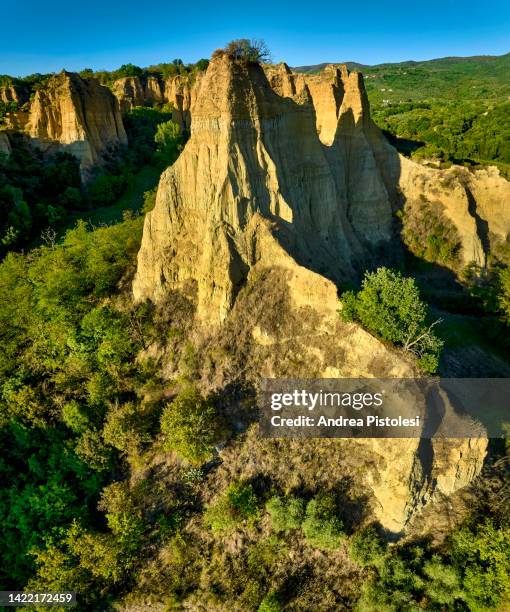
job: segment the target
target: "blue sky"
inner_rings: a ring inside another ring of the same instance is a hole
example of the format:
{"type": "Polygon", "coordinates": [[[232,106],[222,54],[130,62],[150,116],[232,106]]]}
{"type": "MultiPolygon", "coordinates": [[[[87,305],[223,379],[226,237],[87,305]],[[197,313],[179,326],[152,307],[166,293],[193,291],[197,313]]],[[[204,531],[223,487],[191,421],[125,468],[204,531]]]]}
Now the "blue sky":
{"type": "Polygon", "coordinates": [[[139,0],[45,0],[0,0],[2,27],[0,38],[0,73],[16,75],[89,67],[95,69],[112,69],[129,62],[142,66],[181,57],[186,63],[210,56],[211,52],[233,38],[246,37],[264,38],[272,51],[274,60],[296,65],[353,60],[369,64],[410,59],[428,59],[450,55],[504,54],[510,51],[510,2],[506,0],[429,0],[425,2],[390,0],[311,1],[306,3],[269,1],[265,0],[226,2],[139,0]]]}

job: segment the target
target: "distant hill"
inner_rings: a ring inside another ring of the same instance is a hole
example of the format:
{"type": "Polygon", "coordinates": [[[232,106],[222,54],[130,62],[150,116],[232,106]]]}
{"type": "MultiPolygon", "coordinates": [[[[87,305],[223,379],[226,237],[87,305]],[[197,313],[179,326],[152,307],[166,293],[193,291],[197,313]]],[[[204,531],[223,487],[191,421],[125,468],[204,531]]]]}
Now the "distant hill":
{"type": "Polygon", "coordinates": [[[429,67],[435,70],[442,69],[450,69],[461,64],[464,68],[468,64],[474,68],[499,67],[502,65],[510,66],[510,53],[500,56],[492,56],[488,55],[461,57],[454,56],[421,61],[409,60],[393,63],[389,62],[372,65],[363,64],[351,61],[328,62],[312,65],[292,67],[294,72],[311,73],[320,72],[323,68],[329,64],[345,64],[350,70],[375,70],[385,68],[429,67]]]}
{"type": "Polygon", "coordinates": [[[365,65],[354,62],[346,61],[348,62],[326,62],[319,64],[306,66],[292,67],[291,68],[294,72],[312,74],[317,73],[323,70],[327,65],[332,64],[346,64],[349,70],[357,70],[359,71],[366,67],[365,65]]]}

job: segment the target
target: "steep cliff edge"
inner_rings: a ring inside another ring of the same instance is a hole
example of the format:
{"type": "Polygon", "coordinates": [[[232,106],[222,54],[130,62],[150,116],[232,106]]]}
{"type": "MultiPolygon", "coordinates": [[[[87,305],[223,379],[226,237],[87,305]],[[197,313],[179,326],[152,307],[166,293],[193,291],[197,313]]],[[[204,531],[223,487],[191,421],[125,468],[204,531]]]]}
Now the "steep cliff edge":
{"type": "Polygon", "coordinates": [[[137,106],[145,106],[157,103],[161,103],[165,101],[163,84],[155,77],[148,77],[146,80],[139,77],[125,77],[115,81],[113,85],[113,92],[119,101],[120,108],[122,112],[126,112],[137,106]]]}
{"type": "Polygon", "coordinates": [[[283,97],[274,91],[260,66],[243,64],[222,56],[212,61],[204,78],[198,82],[192,109],[191,137],[177,162],[162,175],[155,208],[147,217],[134,287],[135,299],[160,298],[165,290],[189,279],[197,280],[199,288],[199,312],[210,320],[221,321],[232,306],[236,293],[257,260],[256,240],[245,231],[255,213],[272,223],[272,234],[296,260],[337,280],[351,277],[358,263],[389,242],[392,236],[392,217],[389,196],[379,169],[372,141],[378,136],[383,147],[384,141],[370,121],[352,104],[365,97],[359,77],[349,76],[334,138],[330,146],[323,145],[317,134],[315,109],[308,88],[304,87],[292,97],[283,97]],[[374,132],[374,136],[367,133],[367,126],[374,132]]]}
{"type": "Polygon", "coordinates": [[[499,243],[507,242],[510,238],[510,182],[503,178],[496,167],[471,171],[465,167],[455,166],[445,170],[428,167],[414,162],[404,157],[400,157],[400,168],[398,182],[399,190],[405,201],[411,205],[419,201],[438,206],[455,227],[461,241],[460,264],[466,266],[473,262],[482,267],[486,265],[487,255],[499,243]]]}
{"type": "MultiPolygon", "coordinates": [[[[196,81],[187,76],[181,75],[176,75],[165,80],[152,76],[146,78],[136,77],[127,77],[119,79],[113,84],[113,92],[117,98],[122,112],[127,112],[137,106],[152,106],[156,104],[168,103],[172,105],[172,119],[185,129],[189,130],[191,123],[190,111],[192,100],[197,88],[195,87],[196,81]]],[[[201,79],[201,73],[194,75],[194,79],[201,79]]]]}
{"type": "Polygon", "coordinates": [[[77,74],[64,71],[50,79],[48,83],[37,91],[31,104],[28,121],[25,130],[37,145],[46,151],[56,149],[66,151],[74,155],[80,160],[82,171],[85,175],[93,165],[100,163],[103,155],[121,145],[127,144],[127,138],[123,125],[117,101],[111,92],[93,79],[83,79],[77,74]]]}
{"type": "Polygon", "coordinates": [[[0,101],[6,104],[10,103],[14,103],[20,106],[28,102],[29,98],[29,91],[27,87],[14,82],[13,83],[7,84],[0,86],[0,101]]]}
{"type": "MultiPolygon", "coordinates": [[[[340,322],[335,280],[352,277],[357,266],[394,240],[391,202],[401,161],[371,121],[361,75],[331,69],[323,80],[293,76],[284,65],[265,72],[260,66],[243,64],[223,55],[213,59],[204,78],[198,82],[192,108],[191,136],[178,161],[161,175],[155,209],[146,218],[133,291],[136,300],[159,300],[172,290],[190,291],[197,308],[196,335],[215,349],[202,383],[218,391],[231,382],[232,372],[256,382],[261,377],[415,377],[415,367],[403,354],[392,350],[355,325],[340,322]]],[[[225,452],[225,469],[236,469],[246,478],[262,472],[288,486],[291,481],[311,487],[317,479],[330,479],[330,469],[350,475],[369,492],[373,513],[390,532],[399,533],[417,511],[440,494],[447,495],[466,484],[480,472],[486,452],[486,439],[427,443],[426,453],[420,440],[301,441],[286,446],[284,462],[274,454],[274,442],[249,435],[225,452]],[[298,468],[304,457],[322,455],[322,472],[298,468]],[[261,446],[265,446],[261,461],[253,459],[261,446]],[[237,466],[236,457],[252,458],[237,466]]]]}

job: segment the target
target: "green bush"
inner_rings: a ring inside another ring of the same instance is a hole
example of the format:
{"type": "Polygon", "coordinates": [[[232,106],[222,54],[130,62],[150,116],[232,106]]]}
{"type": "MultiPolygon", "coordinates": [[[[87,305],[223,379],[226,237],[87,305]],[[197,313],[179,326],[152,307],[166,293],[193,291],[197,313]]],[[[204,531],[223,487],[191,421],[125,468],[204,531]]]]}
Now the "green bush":
{"type": "Polygon", "coordinates": [[[489,521],[473,529],[463,528],[454,533],[451,539],[452,547],[451,556],[454,565],[462,576],[462,584],[465,594],[465,599],[471,609],[483,610],[496,608],[499,604],[510,600],[510,527],[506,525],[498,528],[489,521]]]}
{"type": "Polygon", "coordinates": [[[90,183],[88,190],[88,194],[91,204],[96,207],[101,206],[108,206],[115,202],[122,194],[127,185],[127,181],[125,177],[121,175],[103,174],[90,183]]]}
{"type": "Polygon", "coordinates": [[[251,484],[236,481],[229,486],[225,494],[220,497],[216,502],[208,507],[204,515],[204,523],[209,526],[213,532],[218,533],[229,531],[245,522],[251,526],[258,518],[259,514],[258,505],[258,501],[251,484]]]}
{"type": "Polygon", "coordinates": [[[218,421],[214,407],[209,401],[205,400],[195,388],[189,387],[182,391],[164,410],[161,419],[161,431],[163,435],[163,449],[174,451],[179,455],[193,464],[199,465],[209,460],[212,456],[214,444],[218,437],[219,433],[218,421]]]}
{"type": "Polygon", "coordinates": [[[158,153],[161,159],[169,163],[173,162],[182,146],[183,140],[181,130],[179,125],[170,119],[169,121],[158,124],[154,139],[157,146],[158,153]]]}
{"type": "Polygon", "coordinates": [[[295,497],[287,497],[273,496],[266,504],[266,511],[270,514],[272,523],[273,530],[277,532],[287,532],[291,530],[300,528],[304,517],[304,501],[295,497]]]}
{"type": "Polygon", "coordinates": [[[437,368],[443,343],[433,332],[433,327],[438,321],[428,325],[428,307],[421,299],[414,279],[403,277],[400,272],[380,267],[377,271],[365,274],[361,290],[357,293],[350,291],[344,292],[341,297],[342,306],[341,317],[345,320],[357,321],[368,330],[383,339],[391,342],[413,353],[419,360],[420,366],[427,372],[434,372],[437,368]]]}
{"type": "Polygon", "coordinates": [[[305,517],[302,526],[303,533],[308,543],[313,547],[325,550],[338,548],[344,539],[343,524],[337,514],[335,500],[331,495],[317,496],[309,502],[306,507],[305,517]]]}
{"type": "Polygon", "coordinates": [[[443,545],[443,555],[433,552],[425,545],[406,545],[393,547],[382,556],[382,549],[369,531],[362,532],[354,536],[351,546],[351,554],[359,564],[373,569],[370,577],[362,586],[357,608],[360,612],[384,610],[416,609],[449,610],[495,610],[509,601],[510,595],[510,529],[505,525],[497,527],[489,520],[484,523],[457,529],[443,545]]]}
{"type": "Polygon", "coordinates": [[[352,538],[349,546],[349,550],[351,558],[362,567],[372,566],[376,566],[384,560],[387,549],[387,544],[379,535],[374,527],[370,526],[358,531],[352,538]]]}
{"type": "Polygon", "coordinates": [[[258,608],[258,612],[281,612],[283,609],[277,594],[271,591],[266,595],[260,604],[258,608]]]}

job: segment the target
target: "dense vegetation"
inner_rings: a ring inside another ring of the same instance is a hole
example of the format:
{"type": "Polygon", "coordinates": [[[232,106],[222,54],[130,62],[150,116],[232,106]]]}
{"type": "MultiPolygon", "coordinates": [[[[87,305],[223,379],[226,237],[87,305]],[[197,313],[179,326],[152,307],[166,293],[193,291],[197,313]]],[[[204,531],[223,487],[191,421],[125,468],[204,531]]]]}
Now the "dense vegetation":
{"type": "Polygon", "coordinates": [[[396,144],[404,152],[418,158],[433,158],[448,162],[472,164],[477,163],[500,162],[502,171],[507,172],[510,161],[510,87],[507,76],[510,69],[510,54],[499,57],[448,58],[426,62],[409,62],[371,67],[362,67],[375,121],[383,129],[393,137],[396,144]]]}
{"type": "Polygon", "coordinates": [[[47,240],[55,236],[55,231],[77,215],[85,216],[89,210],[112,205],[129,187],[134,174],[139,173],[148,166],[154,169],[156,180],[159,173],[176,158],[184,139],[177,125],[171,119],[171,112],[165,109],[145,108],[136,108],[125,115],[124,122],[130,146],[117,151],[109,157],[101,171],[90,181],[84,184],[80,173],[78,160],[68,153],[59,153],[49,158],[30,145],[20,136],[12,137],[12,153],[8,156],[0,154],[0,257],[10,250],[26,246],[42,236],[47,240]]]}
{"type": "Polygon", "coordinates": [[[366,528],[355,534],[350,543],[350,555],[361,566],[370,570],[369,579],[362,585],[360,598],[357,603],[357,609],[364,612],[387,610],[417,609],[492,610],[508,603],[510,599],[510,526],[507,513],[502,524],[492,519],[469,523],[454,531],[440,549],[434,550],[425,542],[418,542],[391,549],[372,527],[366,528]]]}
{"type": "Polygon", "coordinates": [[[209,60],[205,59],[201,59],[195,63],[190,63],[186,64],[180,59],[176,59],[171,62],[161,63],[144,68],[142,68],[131,63],[122,65],[120,68],[112,71],[94,71],[88,68],[80,71],[80,75],[84,78],[96,78],[102,83],[106,85],[110,85],[117,79],[128,77],[138,77],[144,81],[149,77],[153,77],[165,79],[179,75],[193,78],[196,73],[202,71],[206,70],[209,60]]]}

